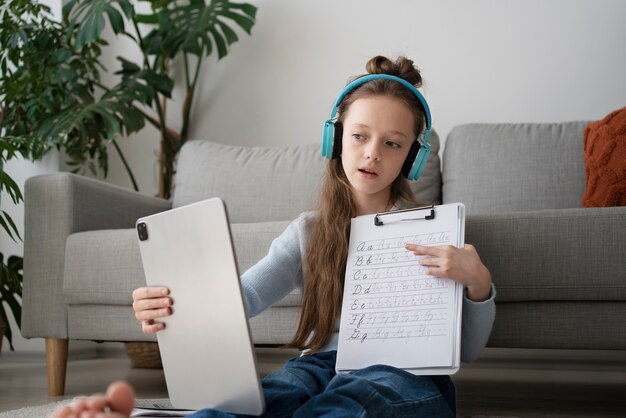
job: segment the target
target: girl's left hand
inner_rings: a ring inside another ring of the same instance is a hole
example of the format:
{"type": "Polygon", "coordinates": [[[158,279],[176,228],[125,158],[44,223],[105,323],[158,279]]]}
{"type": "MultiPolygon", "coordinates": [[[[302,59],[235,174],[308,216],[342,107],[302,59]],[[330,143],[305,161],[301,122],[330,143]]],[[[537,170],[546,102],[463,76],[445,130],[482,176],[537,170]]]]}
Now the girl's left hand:
{"type": "Polygon", "coordinates": [[[476,301],[483,301],[489,299],[491,292],[491,275],[489,271],[482,262],[474,246],[467,244],[462,248],[458,248],[450,245],[440,246],[426,246],[408,243],[405,248],[413,253],[417,256],[426,256],[418,260],[421,266],[428,267],[427,274],[444,278],[452,279],[466,286],[469,299],[476,301]]]}

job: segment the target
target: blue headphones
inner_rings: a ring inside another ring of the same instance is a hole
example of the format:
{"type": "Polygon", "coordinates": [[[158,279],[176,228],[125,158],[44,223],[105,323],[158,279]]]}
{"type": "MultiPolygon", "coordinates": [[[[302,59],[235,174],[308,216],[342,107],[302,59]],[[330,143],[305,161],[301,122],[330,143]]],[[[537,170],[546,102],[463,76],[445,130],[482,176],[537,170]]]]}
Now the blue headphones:
{"type": "Polygon", "coordinates": [[[430,146],[429,142],[432,122],[429,107],[425,99],[419,91],[411,84],[405,80],[396,76],[385,74],[371,74],[359,78],[348,84],[342,91],[337,98],[333,107],[329,118],[325,121],[323,130],[322,151],[322,156],[329,159],[339,157],[341,153],[342,132],[343,130],[340,124],[336,124],[338,108],[346,95],[368,81],[375,79],[387,79],[395,81],[407,87],[417,98],[423,107],[425,116],[426,127],[421,142],[418,137],[412,145],[407,157],[402,168],[402,173],[408,180],[417,180],[420,176],[425,166],[430,153],[430,146]]]}

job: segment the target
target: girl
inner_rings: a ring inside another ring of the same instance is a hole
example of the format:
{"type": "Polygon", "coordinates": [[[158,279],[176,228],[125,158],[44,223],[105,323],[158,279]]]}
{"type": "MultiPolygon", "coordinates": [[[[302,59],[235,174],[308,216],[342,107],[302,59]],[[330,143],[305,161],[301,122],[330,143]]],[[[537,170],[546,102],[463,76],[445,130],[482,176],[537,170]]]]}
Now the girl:
{"type": "MultiPolygon", "coordinates": [[[[242,275],[242,287],[249,315],[254,316],[282,298],[297,286],[303,287],[302,311],[298,328],[290,346],[304,350],[303,355],[287,362],[283,369],[266,376],[263,381],[267,417],[372,416],[440,417],[456,416],[454,385],[448,376],[417,376],[389,366],[377,365],[339,376],[335,372],[338,326],[343,290],[343,279],[348,248],[350,219],[356,216],[381,212],[417,205],[405,177],[415,158],[416,140],[424,131],[427,118],[424,107],[414,92],[396,79],[376,78],[361,84],[346,93],[339,106],[334,148],[326,172],[318,210],[300,215],[272,244],[268,255],[242,275]]],[[[486,344],[495,315],[494,292],[490,274],[471,244],[460,248],[449,246],[431,247],[407,244],[406,249],[421,257],[417,262],[427,267],[429,274],[454,280],[465,285],[462,333],[462,361],[470,361],[478,357],[486,344]]],[[[145,333],[157,333],[165,327],[159,319],[172,314],[172,300],[166,287],[142,287],[133,292],[133,307],[145,333]]],[[[112,416],[127,416],[133,406],[133,391],[126,383],[118,382],[110,386],[108,395],[77,401],[73,408],[60,409],[55,416],[66,417],[78,412],[102,410],[107,404],[112,416]]],[[[417,87],[421,86],[421,75],[411,60],[401,57],[393,61],[378,55],[367,62],[366,69],[369,74],[386,74],[396,76],[417,87]]],[[[232,415],[212,410],[200,410],[193,417],[224,417],[232,415]]]]}

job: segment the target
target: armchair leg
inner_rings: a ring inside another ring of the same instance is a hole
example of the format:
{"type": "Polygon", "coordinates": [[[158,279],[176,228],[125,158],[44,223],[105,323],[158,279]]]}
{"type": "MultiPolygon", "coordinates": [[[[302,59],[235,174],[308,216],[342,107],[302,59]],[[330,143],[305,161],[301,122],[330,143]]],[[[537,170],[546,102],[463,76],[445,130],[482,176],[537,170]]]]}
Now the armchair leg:
{"type": "Polygon", "coordinates": [[[46,338],[46,356],[48,387],[48,396],[60,396],[64,395],[68,350],[68,339],[46,338]]]}

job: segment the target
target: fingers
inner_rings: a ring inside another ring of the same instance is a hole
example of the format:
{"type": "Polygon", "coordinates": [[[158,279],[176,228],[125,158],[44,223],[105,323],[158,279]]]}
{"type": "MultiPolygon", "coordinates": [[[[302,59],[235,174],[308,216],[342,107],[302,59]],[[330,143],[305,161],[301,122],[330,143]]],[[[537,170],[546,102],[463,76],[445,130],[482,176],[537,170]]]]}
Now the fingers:
{"type": "Polygon", "coordinates": [[[488,270],[482,262],[475,247],[469,244],[465,244],[464,247],[458,248],[450,245],[438,246],[427,246],[412,244],[407,244],[406,249],[421,257],[417,262],[422,266],[426,267],[426,274],[438,277],[451,279],[462,284],[468,288],[468,295],[470,299],[477,301],[487,299],[491,293],[491,276],[488,270]]]}
{"type": "Polygon", "coordinates": [[[94,411],[99,411],[104,410],[107,405],[107,403],[106,399],[104,395],[98,394],[92,396],[86,400],[86,405],[89,410],[94,411]]]}
{"type": "Polygon", "coordinates": [[[91,418],[96,416],[100,411],[106,411],[106,407],[107,403],[103,395],[94,395],[88,398],[86,397],[77,397],[68,405],[59,408],[52,414],[52,418],[91,418]]]}
{"type": "Polygon", "coordinates": [[[172,314],[173,299],[169,296],[169,290],[165,287],[149,286],[139,288],[133,291],[133,308],[136,319],[142,323],[142,331],[147,334],[155,333],[165,328],[164,324],[154,320],[166,317],[172,314]]]}
{"type": "Polygon", "coordinates": [[[138,301],[143,299],[156,298],[165,296],[169,295],[169,289],[165,287],[159,286],[149,286],[145,287],[141,287],[134,290],[132,294],[133,298],[133,301],[138,301]]]}
{"type": "Polygon", "coordinates": [[[138,301],[133,303],[133,309],[135,312],[138,320],[148,320],[169,315],[171,311],[170,307],[174,304],[171,298],[160,298],[158,299],[151,299],[138,301]]]}
{"type": "Polygon", "coordinates": [[[68,417],[74,416],[74,413],[70,406],[65,405],[61,407],[57,408],[51,416],[51,418],[70,418],[68,417]]]}
{"type": "Polygon", "coordinates": [[[422,245],[407,243],[405,246],[406,249],[412,252],[417,256],[424,255],[436,256],[440,256],[454,252],[457,248],[451,245],[431,246],[422,245]]]}
{"type": "Polygon", "coordinates": [[[131,414],[134,404],[135,393],[133,389],[128,383],[121,381],[112,383],[108,388],[106,395],[97,394],[88,398],[84,397],[77,397],[71,404],[60,407],[52,414],[51,418],[127,418],[131,414]]]}
{"type": "Polygon", "coordinates": [[[171,308],[167,307],[165,308],[151,309],[139,310],[135,310],[135,317],[140,321],[148,321],[165,317],[169,316],[172,312],[171,308]]]}
{"type": "Polygon", "coordinates": [[[114,412],[98,412],[92,417],[95,418],[128,418],[129,416],[130,415],[114,412]]]}
{"type": "Polygon", "coordinates": [[[436,255],[437,249],[437,247],[420,245],[416,244],[408,243],[405,246],[406,249],[412,252],[416,255],[436,255]]]}
{"type": "Polygon", "coordinates": [[[426,267],[426,274],[428,275],[442,277],[449,277],[452,272],[452,264],[449,258],[444,257],[432,256],[427,256],[418,260],[418,262],[421,266],[426,267]]]}
{"type": "Polygon", "coordinates": [[[79,413],[88,409],[87,406],[87,398],[83,396],[80,396],[73,399],[73,406],[74,412],[79,413]]]}
{"type": "Polygon", "coordinates": [[[432,276],[434,276],[442,278],[451,278],[452,274],[452,271],[449,266],[428,265],[424,265],[421,261],[420,259],[420,264],[426,266],[424,267],[428,267],[426,270],[426,274],[432,276]]]}
{"type": "Polygon", "coordinates": [[[165,329],[165,324],[160,322],[148,321],[141,321],[142,323],[142,332],[146,334],[148,334],[155,333],[164,329],[165,329]]]}
{"type": "Polygon", "coordinates": [[[121,381],[117,381],[109,385],[106,395],[107,402],[110,407],[112,412],[117,412],[125,416],[130,415],[133,409],[135,401],[135,393],[132,387],[127,382],[121,381]]]}
{"type": "Polygon", "coordinates": [[[426,272],[427,275],[450,278],[453,273],[454,264],[453,260],[456,253],[459,249],[451,245],[433,246],[428,246],[408,243],[405,247],[407,250],[411,251],[417,256],[424,256],[417,261],[422,266],[427,267],[426,272]]]}

